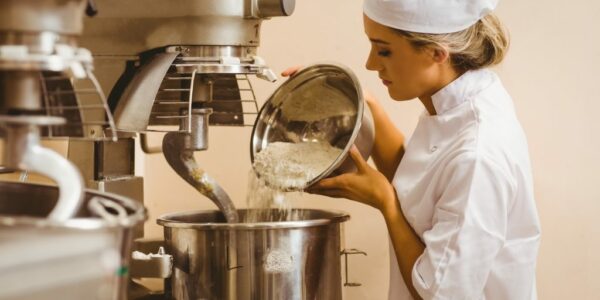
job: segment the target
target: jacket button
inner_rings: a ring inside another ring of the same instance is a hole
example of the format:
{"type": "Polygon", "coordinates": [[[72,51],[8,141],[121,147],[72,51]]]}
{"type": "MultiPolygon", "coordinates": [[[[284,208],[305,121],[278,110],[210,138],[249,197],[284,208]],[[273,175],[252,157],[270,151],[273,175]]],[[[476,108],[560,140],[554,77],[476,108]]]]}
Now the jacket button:
{"type": "Polygon", "coordinates": [[[438,150],[438,147],[436,146],[432,146],[430,149],[430,150],[432,153],[438,150]]]}

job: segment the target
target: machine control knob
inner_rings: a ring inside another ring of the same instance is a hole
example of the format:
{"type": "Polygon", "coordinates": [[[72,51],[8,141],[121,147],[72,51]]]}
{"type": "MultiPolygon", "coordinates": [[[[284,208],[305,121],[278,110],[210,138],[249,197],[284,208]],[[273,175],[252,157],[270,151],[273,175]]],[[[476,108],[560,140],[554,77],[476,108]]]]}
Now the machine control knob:
{"type": "Polygon", "coordinates": [[[295,8],[295,0],[257,0],[257,5],[260,17],[266,18],[266,17],[289,16],[292,14],[295,8]]]}

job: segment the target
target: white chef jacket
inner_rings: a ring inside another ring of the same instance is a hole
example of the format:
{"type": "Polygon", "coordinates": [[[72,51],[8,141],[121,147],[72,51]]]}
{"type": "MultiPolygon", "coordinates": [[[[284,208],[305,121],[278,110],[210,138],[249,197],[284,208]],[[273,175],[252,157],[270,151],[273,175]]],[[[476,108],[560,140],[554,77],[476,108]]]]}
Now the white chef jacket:
{"type": "MultiPolygon", "coordinates": [[[[535,271],[540,235],[540,227],[534,200],[532,179],[526,139],[514,111],[512,101],[496,74],[489,70],[468,71],[431,97],[437,114],[432,116],[425,112],[420,118],[393,180],[403,213],[426,247],[424,253],[418,258],[412,271],[412,282],[423,299],[496,299],[507,300],[536,299],[535,271]]],[[[391,277],[389,299],[412,299],[400,273],[394,251],[390,246],[391,277]]]]}

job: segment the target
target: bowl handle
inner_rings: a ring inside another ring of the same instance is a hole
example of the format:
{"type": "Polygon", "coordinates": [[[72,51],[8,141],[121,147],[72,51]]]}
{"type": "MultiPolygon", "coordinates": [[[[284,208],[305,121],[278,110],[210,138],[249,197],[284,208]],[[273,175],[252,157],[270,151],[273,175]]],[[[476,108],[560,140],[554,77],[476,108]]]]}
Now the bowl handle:
{"type": "Polygon", "coordinates": [[[344,286],[347,287],[357,287],[362,285],[361,283],[353,282],[348,282],[349,274],[348,276],[349,270],[348,256],[350,255],[361,254],[367,256],[367,253],[363,251],[356,249],[345,249],[339,254],[344,255],[345,261],[345,279],[344,286]]]}

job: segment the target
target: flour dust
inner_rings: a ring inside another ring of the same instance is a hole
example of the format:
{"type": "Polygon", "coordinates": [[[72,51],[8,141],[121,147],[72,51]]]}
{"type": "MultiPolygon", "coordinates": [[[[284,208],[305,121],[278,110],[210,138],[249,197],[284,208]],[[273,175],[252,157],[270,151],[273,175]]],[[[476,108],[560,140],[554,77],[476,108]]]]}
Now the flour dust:
{"type": "Polygon", "coordinates": [[[301,192],[292,193],[286,192],[291,190],[300,191],[308,186],[306,185],[327,170],[343,152],[343,151],[324,142],[303,142],[299,143],[273,142],[255,156],[254,169],[249,175],[247,206],[250,210],[246,217],[245,222],[268,222],[302,220],[302,216],[298,215],[299,210],[294,210],[291,204],[294,197],[302,196],[301,192]]]}

